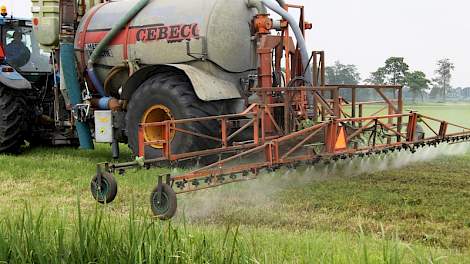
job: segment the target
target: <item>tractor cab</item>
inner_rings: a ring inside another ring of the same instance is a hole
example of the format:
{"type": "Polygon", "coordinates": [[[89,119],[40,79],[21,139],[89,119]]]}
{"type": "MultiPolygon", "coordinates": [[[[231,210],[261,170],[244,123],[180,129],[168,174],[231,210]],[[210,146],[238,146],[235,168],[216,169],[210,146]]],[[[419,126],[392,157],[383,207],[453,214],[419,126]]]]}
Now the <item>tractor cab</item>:
{"type": "Polygon", "coordinates": [[[13,67],[25,77],[28,78],[38,75],[50,74],[52,69],[50,63],[50,54],[41,49],[33,33],[31,20],[27,19],[23,19],[5,16],[4,12],[0,18],[1,49],[0,53],[3,65],[5,63],[13,67]]]}
{"type": "Polygon", "coordinates": [[[14,128],[16,129],[4,130],[0,129],[0,153],[18,153],[26,141],[33,145],[75,145],[76,138],[72,124],[71,112],[67,110],[65,100],[59,89],[60,78],[55,73],[51,54],[42,49],[33,31],[33,25],[30,19],[16,18],[7,14],[6,8],[0,6],[0,107],[0,127],[14,128]]]}

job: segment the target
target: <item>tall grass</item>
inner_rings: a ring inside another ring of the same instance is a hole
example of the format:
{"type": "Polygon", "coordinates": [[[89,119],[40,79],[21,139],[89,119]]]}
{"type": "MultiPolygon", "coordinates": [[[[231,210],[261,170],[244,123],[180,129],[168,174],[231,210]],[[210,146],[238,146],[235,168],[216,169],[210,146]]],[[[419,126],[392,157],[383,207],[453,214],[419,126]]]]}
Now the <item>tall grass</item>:
{"type": "Polygon", "coordinates": [[[126,218],[116,218],[105,208],[96,208],[94,213],[86,215],[82,214],[79,201],[75,212],[71,213],[58,209],[49,211],[44,210],[35,211],[27,204],[21,212],[0,216],[0,263],[169,263],[389,263],[393,264],[404,263],[438,263],[442,261],[460,263],[465,257],[449,259],[442,257],[444,253],[419,247],[412,247],[397,240],[375,239],[360,232],[357,236],[335,233],[334,235],[320,232],[287,232],[257,229],[247,230],[239,226],[227,226],[223,228],[190,226],[185,223],[174,225],[170,222],[155,221],[148,216],[148,212],[136,210],[133,206],[126,218]]]}
{"type": "Polygon", "coordinates": [[[65,212],[55,211],[47,216],[44,210],[34,214],[28,205],[20,215],[3,216],[0,223],[0,262],[11,263],[233,263],[233,259],[240,259],[249,253],[237,245],[237,231],[227,228],[226,234],[222,240],[217,240],[210,234],[199,234],[191,232],[185,227],[177,228],[170,223],[154,221],[147,216],[139,215],[132,208],[127,221],[103,214],[105,211],[97,209],[95,213],[89,216],[83,216],[78,205],[76,219],[68,219],[65,212]]]}

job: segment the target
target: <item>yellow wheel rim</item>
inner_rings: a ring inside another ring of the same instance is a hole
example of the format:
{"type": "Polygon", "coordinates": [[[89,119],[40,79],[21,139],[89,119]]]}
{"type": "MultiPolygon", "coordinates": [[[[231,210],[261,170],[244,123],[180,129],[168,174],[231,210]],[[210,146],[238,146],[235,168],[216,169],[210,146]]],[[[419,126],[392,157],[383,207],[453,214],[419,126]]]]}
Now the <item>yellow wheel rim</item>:
{"type": "MultiPolygon", "coordinates": [[[[174,120],[172,115],[170,109],[163,105],[154,105],[145,111],[142,117],[141,123],[150,123],[161,122],[169,120],[174,120]]],[[[164,127],[147,127],[143,129],[144,134],[144,138],[146,142],[150,142],[164,139],[164,127]]],[[[163,148],[163,144],[152,144],[151,147],[160,149],[163,148]]],[[[171,130],[170,140],[172,140],[174,136],[175,132],[171,130]]]]}

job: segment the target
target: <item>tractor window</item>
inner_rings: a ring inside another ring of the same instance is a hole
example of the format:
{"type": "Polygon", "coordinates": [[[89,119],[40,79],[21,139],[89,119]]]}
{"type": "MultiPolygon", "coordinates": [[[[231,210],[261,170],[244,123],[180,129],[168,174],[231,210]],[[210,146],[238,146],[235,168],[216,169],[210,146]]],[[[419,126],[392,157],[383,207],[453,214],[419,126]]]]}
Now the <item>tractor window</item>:
{"type": "Polygon", "coordinates": [[[49,62],[49,53],[44,52],[39,46],[30,27],[5,27],[4,32],[5,40],[4,38],[6,61],[12,66],[22,72],[50,72],[51,68],[49,62]]]}

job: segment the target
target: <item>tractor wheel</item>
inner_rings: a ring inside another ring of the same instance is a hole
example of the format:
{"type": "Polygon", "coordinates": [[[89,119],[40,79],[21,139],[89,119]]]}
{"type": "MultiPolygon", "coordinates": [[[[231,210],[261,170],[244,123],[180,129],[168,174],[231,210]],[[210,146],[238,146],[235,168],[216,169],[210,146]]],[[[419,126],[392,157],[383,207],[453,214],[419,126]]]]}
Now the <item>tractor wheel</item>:
{"type": "Polygon", "coordinates": [[[117,195],[118,190],[118,186],[115,178],[112,174],[108,173],[103,173],[101,177],[101,183],[100,183],[97,175],[92,179],[90,188],[93,198],[98,202],[103,204],[107,204],[113,202],[117,195]]]}
{"type": "Polygon", "coordinates": [[[20,152],[20,148],[24,144],[27,137],[29,125],[29,114],[26,101],[20,92],[11,90],[0,85],[0,153],[7,153],[16,154],[20,152]]]}
{"type": "Polygon", "coordinates": [[[159,187],[157,186],[152,192],[150,197],[151,209],[155,217],[161,220],[168,220],[172,218],[175,214],[177,209],[177,199],[175,191],[167,184],[162,184],[160,198],[158,192],[159,187]]]}
{"type": "MultiPolygon", "coordinates": [[[[218,115],[224,113],[225,104],[223,101],[217,102],[204,102],[197,97],[190,81],[183,73],[175,72],[167,72],[163,73],[158,73],[143,83],[133,95],[128,106],[126,118],[128,141],[129,146],[136,156],[138,153],[138,127],[140,123],[146,123],[204,117],[218,115]]],[[[180,154],[200,150],[214,148],[218,142],[212,140],[185,133],[173,131],[170,136],[171,142],[171,150],[172,154],[180,154]]],[[[195,133],[217,137],[220,135],[220,126],[219,122],[215,120],[209,121],[195,122],[178,125],[178,128],[195,133]]],[[[149,127],[144,129],[144,137],[146,142],[155,141],[164,139],[163,128],[157,127],[149,127]]],[[[145,147],[145,157],[148,159],[162,157],[162,151],[163,145],[158,143],[145,147]]],[[[189,164],[181,164],[184,166],[189,164]]]]}

